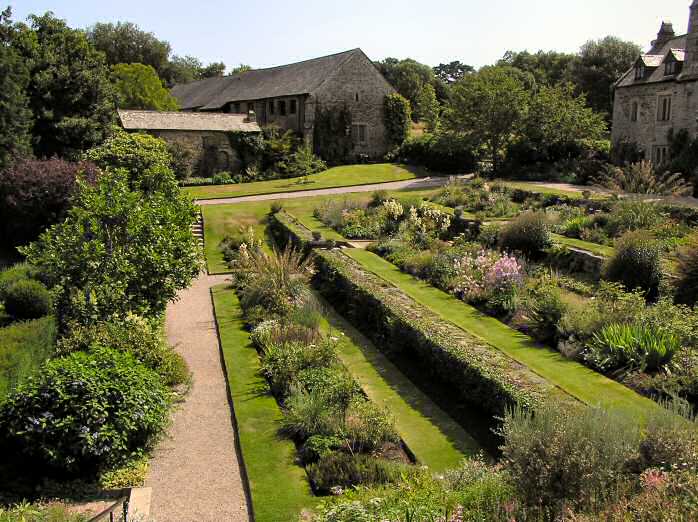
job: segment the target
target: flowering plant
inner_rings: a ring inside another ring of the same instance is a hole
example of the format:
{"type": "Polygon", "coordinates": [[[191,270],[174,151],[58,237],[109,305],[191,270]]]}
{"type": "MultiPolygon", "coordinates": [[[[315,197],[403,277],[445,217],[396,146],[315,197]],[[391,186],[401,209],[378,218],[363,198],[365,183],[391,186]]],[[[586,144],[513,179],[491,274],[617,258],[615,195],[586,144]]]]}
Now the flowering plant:
{"type": "Polygon", "coordinates": [[[514,256],[486,250],[482,250],[474,252],[470,252],[453,261],[455,274],[452,291],[464,301],[485,301],[497,293],[508,293],[523,285],[523,266],[514,256]]]}

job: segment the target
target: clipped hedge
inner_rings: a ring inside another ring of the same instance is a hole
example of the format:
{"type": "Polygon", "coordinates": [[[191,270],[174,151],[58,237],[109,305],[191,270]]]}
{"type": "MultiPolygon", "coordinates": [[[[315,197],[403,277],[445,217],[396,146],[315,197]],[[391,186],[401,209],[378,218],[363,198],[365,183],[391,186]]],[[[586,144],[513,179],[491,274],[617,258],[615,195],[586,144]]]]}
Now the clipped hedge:
{"type": "MultiPolygon", "coordinates": [[[[379,277],[367,271],[357,262],[337,250],[315,250],[316,271],[315,282],[321,293],[344,315],[362,330],[383,351],[393,359],[410,360],[419,367],[425,377],[451,389],[454,398],[497,416],[503,415],[507,408],[516,404],[529,408],[541,403],[547,397],[557,395],[555,387],[484,341],[447,322],[379,277]]],[[[270,222],[274,237],[283,242],[290,241],[296,245],[308,248],[312,233],[286,212],[275,214],[270,222]]]]}

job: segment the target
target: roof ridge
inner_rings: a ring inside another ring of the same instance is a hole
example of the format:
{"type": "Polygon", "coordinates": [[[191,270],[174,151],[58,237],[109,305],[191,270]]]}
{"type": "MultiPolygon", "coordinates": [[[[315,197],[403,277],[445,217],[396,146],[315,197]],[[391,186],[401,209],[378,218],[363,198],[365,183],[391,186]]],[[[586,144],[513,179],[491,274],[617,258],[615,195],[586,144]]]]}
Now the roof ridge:
{"type": "Polygon", "coordinates": [[[344,54],[352,53],[358,51],[362,52],[360,48],[352,48],[354,49],[347,50],[318,57],[302,60],[295,62],[267,67],[260,68],[256,68],[246,71],[224,75],[223,78],[232,78],[243,75],[250,72],[262,71],[266,71],[290,66],[297,65],[320,60],[337,56],[344,54]]]}

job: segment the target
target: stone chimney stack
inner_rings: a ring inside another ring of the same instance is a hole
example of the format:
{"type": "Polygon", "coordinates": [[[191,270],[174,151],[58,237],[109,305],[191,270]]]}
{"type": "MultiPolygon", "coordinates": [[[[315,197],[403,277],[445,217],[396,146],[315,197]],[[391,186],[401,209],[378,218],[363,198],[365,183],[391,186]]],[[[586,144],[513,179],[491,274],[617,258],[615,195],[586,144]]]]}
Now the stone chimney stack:
{"type": "Polygon", "coordinates": [[[679,76],[679,80],[684,79],[694,79],[698,78],[698,0],[693,0],[690,8],[690,12],[686,45],[686,52],[682,75],[679,76]]]}
{"type": "Polygon", "coordinates": [[[661,25],[660,29],[657,35],[657,39],[651,43],[652,49],[649,54],[653,54],[660,51],[665,44],[676,36],[673,27],[673,23],[664,21],[661,25]]]}

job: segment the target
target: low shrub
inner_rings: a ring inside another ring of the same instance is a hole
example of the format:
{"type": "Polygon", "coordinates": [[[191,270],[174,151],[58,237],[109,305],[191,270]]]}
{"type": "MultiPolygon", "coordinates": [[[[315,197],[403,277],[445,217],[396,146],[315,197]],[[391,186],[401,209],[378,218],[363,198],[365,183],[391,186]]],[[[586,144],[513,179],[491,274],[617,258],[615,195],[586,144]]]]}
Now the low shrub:
{"type": "Polygon", "coordinates": [[[696,417],[690,404],[680,399],[674,399],[663,403],[664,407],[658,410],[648,420],[640,447],[640,456],[639,461],[641,469],[659,469],[666,472],[679,471],[698,472],[698,430],[696,430],[696,417]]]}
{"type": "Polygon", "coordinates": [[[281,421],[281,428],[284,433],[297,440],[305,441],[312,436],[338,436],[341,432],[341,414],[328,399],[326,395],[319,391],[308,393],[304,391],[299,391],[290,395],[284,405],[284,415],[281,421]]]}
{"type": "Polygon", "coordinates": [[[36,376],[29,379],[8,396],[0,406],[0,443],[5,455],[12,455],[39,466],[44,466],[57,472],[87,474],[118,463],[142,451],[163,431],[168,419],[169,393],[157,373],[139,364],[131,355],[108,349],[100,349],[90,354],[80,352],[47,362],[36,376]]]}
{"type": "Polygon", "coordinates": [[[543,251],[552,245],[552,240],[545,214],[536,212],[527,212],[521,214],[501,230],[499,241],[501,248],[507,250],[520,252],[529,257],[534,258],[540,256],[543,251]]]}
{"type": "Polygon", "coordinates": [[[677,277],[675,295],[675,299],[677,303],[693,306],[698,303],[698,234],[693,234],[689,239],[687,245],[678,251],[678,260],[676,273],[677,277]]]}
{"type": "Polygon", "coordinates": [[[449,174],[462,173],[469,173],[475,171],[477,167],[477,159],[474,146],[468,136],[449,132],[441,132],[434,134],[426,134],[406,140],[399,149],[397,155],[404,162],[413,164],[422,165],[433,171],[449,174]]]}
{"type": "Polygon", "coordinates": [[[365,455],[350,455],[339,452],[335,452],[308,466],[307,470],[310,481],[315,491],[326,494],[331,492],[335,488],[350,488],[358,485],[367,486],[394,482],[400,478],[405,466],[392,462],[378,459],[365,455]]]}
{"type": "Polygon", "coordinates": [[[18,263],[4,270],[0,271],[0,301],[4,301],[5,297],[5,293],[10,286],[17,282],[29,279],[33,279],[40,280],[40,275],[37,269],[27,263],[18,263]]]}
{"type": "Polygon", "coordinates": [[[666,222],[667,218],[659,206],[652,203],[648,203],[638,199],[624,199],[615,203],[611,211],[607,216],[607,221],[604,228],[610,237],[617,237],[628,231],[651,229],[666,222]]]}
{"type": "Polygon", "coordinates": [[[553,278],[542,278],[535,281],[527,290],[525,309],[534,336],[542,342],[554,344],[559,335],[558,326],[568,307],[563,300],[560,289],[553,278]]]}
{"type": "Polygon", "coordinates": [[[650,300],[654,300],[658,295],[662,275],[660,246],[654,239],[648,238],[646,233],[637,231],[625,233],[616,243],[614,255],[608,259],[604,267],[603,274],[604,279],[621,283],[629,290],[642,289],[650,300]]]}
{"type": "Polygon", "coordinates": [[[668,364],[681,347],[680,339],[671,333],[656,330],[639,324],[610,324],[594,334],[592,342],[588,344],[584,356],[588,363],[602,371],[612,371],[622,369],[638,369],[649,372],[656,371],[668,364]]]}
{"type": "Polygon", "coordinates": [[[306,465],[327,457],[344,446],[344,440],[335,436],[313,435],[303,445],[300,451],[300,457],[306,465]]]}
{"type": "Polygon", "coordinates": [[[47,315],[51,309],[51,296],[49,290],[39,281],[27,279],[18,281],[12,284],[3,292],[5,311],[14,318],[22,320],[29,319],[36,319],[47,315]]]}
{"type": "Polygon", "coordinates": [[[229,184],[234,183],[233,178],[230,173],[225,171],[215,173],[212,177],[212,181],[214,185],[223,184],[229,184]]]}
{"type": "Polygon", "coordinates": [[[351,450],[354,453],[369,452],[379,448],[383,444],[389,442],[398,443],[399,439],[391,417],[388,412],[362,397],[357,397],[351,404],[346,414],[344,432],[351,450]]]}

